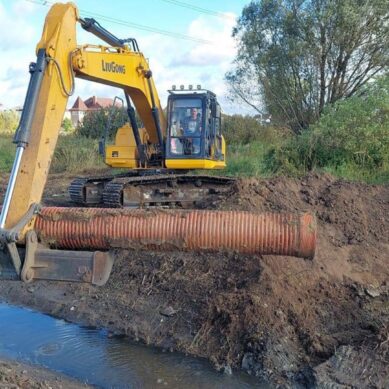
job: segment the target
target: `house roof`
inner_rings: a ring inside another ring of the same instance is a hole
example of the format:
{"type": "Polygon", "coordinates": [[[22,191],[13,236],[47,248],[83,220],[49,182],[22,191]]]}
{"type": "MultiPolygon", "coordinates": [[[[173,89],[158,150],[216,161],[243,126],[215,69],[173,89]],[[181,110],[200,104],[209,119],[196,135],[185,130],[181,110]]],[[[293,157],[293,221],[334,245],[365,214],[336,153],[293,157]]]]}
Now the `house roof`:
{"type": "MultiPolygon", "coordinates": [[[[70,109],[70,111],[83,111],[96,110],[109,107],[113,105],[114,100],[110,98],[104,98],[93,96],[83,101],[80,97],[77,98],[73,105],[70,109]]],[[[121,106],[121,105],[118,101],[115,105],[117,106],[121,106]]]]}
{"type": "Polygon", "coordinates": [[[70,111],[84,111],[88,110],[88,108],[79,96],[74,103],[70,111]]]}
{"type": "Polygon", "coordinates": [[[94,96],[93,96],[84,101],[85,105],[90,109],[94,109],[105,108],[113,105],[113,99],[109,98],[102,98],[94,96]]]}

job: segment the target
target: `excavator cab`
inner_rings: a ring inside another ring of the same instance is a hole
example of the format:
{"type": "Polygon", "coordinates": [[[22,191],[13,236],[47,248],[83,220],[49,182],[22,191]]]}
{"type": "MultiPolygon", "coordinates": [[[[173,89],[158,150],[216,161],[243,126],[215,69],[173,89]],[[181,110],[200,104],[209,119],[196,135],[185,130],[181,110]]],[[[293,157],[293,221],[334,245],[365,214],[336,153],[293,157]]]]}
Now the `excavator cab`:
{"type": "Polygon", "coordinates": [[[169,91],[167,110],[167,131],[165,151],[165,164],[168,169],[221,169],[226,166],[225,157],[225,142],[221,132],[221,110],[214,93],[207,90],[202,90],[200,86],[194,91],[192,87],[185,91],[182,85],[180,90],[173,89],[169,91]]]}

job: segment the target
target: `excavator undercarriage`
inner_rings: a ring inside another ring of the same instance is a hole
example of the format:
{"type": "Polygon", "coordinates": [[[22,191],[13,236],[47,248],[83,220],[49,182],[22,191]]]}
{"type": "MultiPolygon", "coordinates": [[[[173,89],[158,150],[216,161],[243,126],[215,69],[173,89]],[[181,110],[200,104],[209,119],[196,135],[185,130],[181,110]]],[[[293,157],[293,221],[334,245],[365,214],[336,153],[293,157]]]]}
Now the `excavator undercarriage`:
{"type": "Polygon", "coordinates": [[[69,188],[70,199],[78,206],[106,207],[117,208],[127,207],[132,208],[149,208],[153,207],[209,209],[214,207],[217,203],[229,196],[233,191],[234,178],[203,175],[178,174],[173,171],[136,170],[113,176],[80,177],[73,180],[69,188]]]}

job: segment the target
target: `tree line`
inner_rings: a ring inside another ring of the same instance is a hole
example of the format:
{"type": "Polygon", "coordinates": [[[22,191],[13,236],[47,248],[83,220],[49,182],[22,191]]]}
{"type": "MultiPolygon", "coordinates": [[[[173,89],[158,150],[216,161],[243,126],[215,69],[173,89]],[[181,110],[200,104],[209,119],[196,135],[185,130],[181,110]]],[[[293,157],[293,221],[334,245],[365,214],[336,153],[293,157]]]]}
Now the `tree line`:
{"type": "Polygon", "coordinates": [[[233,31],[233,35],[238,43],[238,54],[234,63],[234,67],[226,76],[233,98],[244,102],[260,113],[267,112],[272,115],[273,121],[287,125],[296,133],[300,133],[310,125],[318,121],[326,106],[355,95],[372,79],[388,72],[389,56],[389,8],[387,0],[261,0],[250,2],[243,10],[233,31]]]}

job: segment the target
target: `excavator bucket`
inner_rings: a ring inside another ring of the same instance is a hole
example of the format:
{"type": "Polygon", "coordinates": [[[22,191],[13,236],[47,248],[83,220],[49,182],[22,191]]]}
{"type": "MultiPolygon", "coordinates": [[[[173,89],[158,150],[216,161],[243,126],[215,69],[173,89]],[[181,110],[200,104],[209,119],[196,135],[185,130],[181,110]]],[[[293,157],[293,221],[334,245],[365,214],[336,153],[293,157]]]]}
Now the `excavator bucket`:
{"type": "Polygon", "coordinates": [[[17,280],[20,278],[18,273],[17,273],[13,264],[12,259],[7,249],[3,248],[4,249],[0,249],[0,279],[3,280],[17,280]]]}
{"type": "Polygon", "coordinates": [[[35,231],[29,231],[26,235],[26,239],[25,248],[12,246],[0,251],[0,279],[13,280],[21,280],[28,283],[34,280],[45,280],[62,281],[83,282],[101,286],[106,283],[110,275],[113,263],[113,258],[109,252],[95,251],[81,251],[59,250],[51,249],[46,246],[41,245],[38,241],[35,231]]]}

